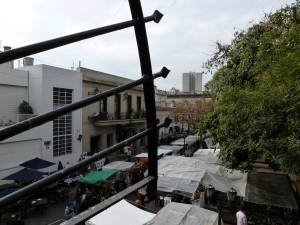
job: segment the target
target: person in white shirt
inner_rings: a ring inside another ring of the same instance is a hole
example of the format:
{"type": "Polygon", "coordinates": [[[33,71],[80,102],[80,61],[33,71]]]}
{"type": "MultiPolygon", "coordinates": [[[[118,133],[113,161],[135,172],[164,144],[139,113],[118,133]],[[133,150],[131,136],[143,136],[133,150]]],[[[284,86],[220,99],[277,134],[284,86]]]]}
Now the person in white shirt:
{"type": "Polygon", "coordinates": [[[244,211],[244,205],[241,205],[240,209],[241,210],[237,212],[236,215],[237,221],[237,225],[247,225],[247,219],[246,215],[244,211]]]}
{"type": "Polygon", "coordinates": [[[123,149],[123,151],[126,155],[129,149],[128,145],[127,147],[126,145],[123,149]]]}

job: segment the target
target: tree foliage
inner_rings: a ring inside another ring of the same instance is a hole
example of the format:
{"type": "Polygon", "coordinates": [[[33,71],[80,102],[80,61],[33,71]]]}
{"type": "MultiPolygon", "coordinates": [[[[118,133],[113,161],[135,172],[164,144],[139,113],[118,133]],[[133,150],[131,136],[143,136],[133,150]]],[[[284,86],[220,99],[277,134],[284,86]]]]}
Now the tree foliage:
{"type": "Polygon", "coordinates": [[[300,38],[300,1],[296,2],[270,14],[266,14],[262,21],[257,24],[252,24],[247,30],[237,31],[231,44],[227,45],[217,43],[215,52],[205,65],[208,70],[218,69],[211,81],[206,85],[213,96],[214,112],[203,120],[199,125],[203,132],[204,128],[209,130],[215,140],[220,142],[222,147],[221,159],[226,167],[246,170],[251,169],[251,163],[257,158],[258,154],[262,155],[266,160],[279,164],[282,168],[291,173],[300,173],[300,167],[300,38]]]}
{"type": "Polygon", "coordinates": [[[193,131],[196,130],[196,125],[207,115],[213,111],[213,105],[211,100],[209,99],[202,98],[200,99],[188,100],[184,100],[177,102],[175,108],[172,113],[172,116],[175,122],[179,123],[183,126],[185,124],[188,126],[189,130],[193,131]]]}

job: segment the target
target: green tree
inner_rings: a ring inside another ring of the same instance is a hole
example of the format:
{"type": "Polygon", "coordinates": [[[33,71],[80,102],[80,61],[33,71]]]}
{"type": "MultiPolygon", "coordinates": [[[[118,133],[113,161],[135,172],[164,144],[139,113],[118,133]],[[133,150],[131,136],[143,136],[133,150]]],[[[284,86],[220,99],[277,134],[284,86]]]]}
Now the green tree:
{"type": "Polygon", "coordinates": [[[199,123],[199,127],[202,132],[207,129],[215,139],[221,143],[222,149],[220,157],[226,167],[247,170],[251,169],[251,163],[261,154],[268,162],[279,164],[286,172],[295,173],[300,173],[300,39],[300,4],[298,0],[294,4],[285,7],[271,14],[266,14],[262,21],[257,24],[253,24],[247,30],[237,31],[230,45],[216,44],[216,51],[204,66],[209,70],[218,69],[207,86],[208,90],[213,94],[214,112],[199,123]]]}
{"type": "Polygon", "coordinates": [[[207,115],[213,111],[213,105],[211,99],[207,98],[200,98],[202,99],[188,100],[183,100],[176,103],[175,108],[172,113],[172,117],[173,117],[175,122],[180,123],[183,127],[185,123],[191,131],[195,131],[198,123],[207,115]]]}

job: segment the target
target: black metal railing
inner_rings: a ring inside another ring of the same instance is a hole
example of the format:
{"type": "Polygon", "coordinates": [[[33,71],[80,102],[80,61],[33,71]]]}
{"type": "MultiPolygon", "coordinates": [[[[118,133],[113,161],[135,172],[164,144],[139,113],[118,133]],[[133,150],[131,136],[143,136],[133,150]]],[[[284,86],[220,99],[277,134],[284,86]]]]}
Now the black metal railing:
{"type": "Polygon", "coordinates": [[[104,121],[108,122],[112,120],[122,120],[139,119],[146,119],[146,111],[140,112],[131,113],[127,112],[115,113],[110,113],[102,111],[98,112],[96,112],[87,117],[92,122],[104,121]]]}
{"type": "MultiPolygon", "coordinates": [[[[172,120],[166,119],[163,124],[156,125],[156,112],[155,101],[154,84],[153,80],[159,77],[166,77],[169,72],[165,67],[158,73],[152,74],[151,62],[146,31],[145,23],[152,21],[158,23],[163,15],[156,10],[152,16],[144,17],[141,5],[140,0],[128,0],[132,16],[132,20],[116,24],[74,34],[42,42],[19,48],[14,49],[0,53],[0,64],[23,57],[59,47],[79,41],[100,35],[134,26],[141,67],[142,78],[127,84],[111,89],[74,103],[35,117],[10,126],[0,130],[0,142],[8,138],[41,125],[58,117],[86,106],[141,84],[143,84],[145,100],[145,105],[147,113],[147,128],[146,130],[100,152],[70,167],[57,172],[39,181],[29,185],[19,190],[0,199],[0,208],[3,208],[39,189],[57,181],[85,167],[91,163],[116,151],[132,142],[145,136],[150,140],[157,140],[157,130],[163,127],[168,127],[172,120]]],[[[82,224],[89,218],[105,209],[111,205],[114,204],[138,188],[148,184],[149,194],[150,200],[155,199],[157,186],[157,141],[149,141],[148,146],[151,151],[149,151],[148,171],[149,177],[95,206],[93,212],[89,211],[78,215],[71,220],[64,222],[64,224],[82,224]]]]}

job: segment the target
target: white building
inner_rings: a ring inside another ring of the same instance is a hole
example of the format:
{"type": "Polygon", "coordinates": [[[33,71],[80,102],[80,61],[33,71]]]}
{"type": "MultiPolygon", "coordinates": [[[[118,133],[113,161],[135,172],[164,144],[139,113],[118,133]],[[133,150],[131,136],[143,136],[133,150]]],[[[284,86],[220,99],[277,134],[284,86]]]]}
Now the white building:
{"type": "MultiPolygon", "coordinates": [[[[40,115],[67,104],[78,101],[82,99],[82,76],[80,72],[71,70],[63,69],[45,65],[37,65],[33,66],[33,59],[27,58],[22,68],[14,69],[4,64],[0,66],[0,129],[35,115],[40,115]],[[24,101],[28,102],[33,109],[33,115],[20,115],[18,111],[19,105],[24,101]]],[[[64,166],[68,161],[71,164],[78,160],[82,152],[82,144],[78,137],[82,132],[82,111],[80,109],[47,123],[0,142],[0,150],[1,154],[0,163],[0,179],[11,173],[20,169],[19,165],[28,160],[38,157],[56,163],[55,165],[43,170],[45,171],[56,171],[60,160],[64,166]]],[[[0,181],[0,184],[9,183],[6,181],[0,181]]]]}
{"type": "Polygon", "coordinates": [[[203,72],[199,73],[194,72],[191,72],[187,73],[183,73],[182,80],[182,91],[185,93],[202,93],[202,78],[203,72]]]}

